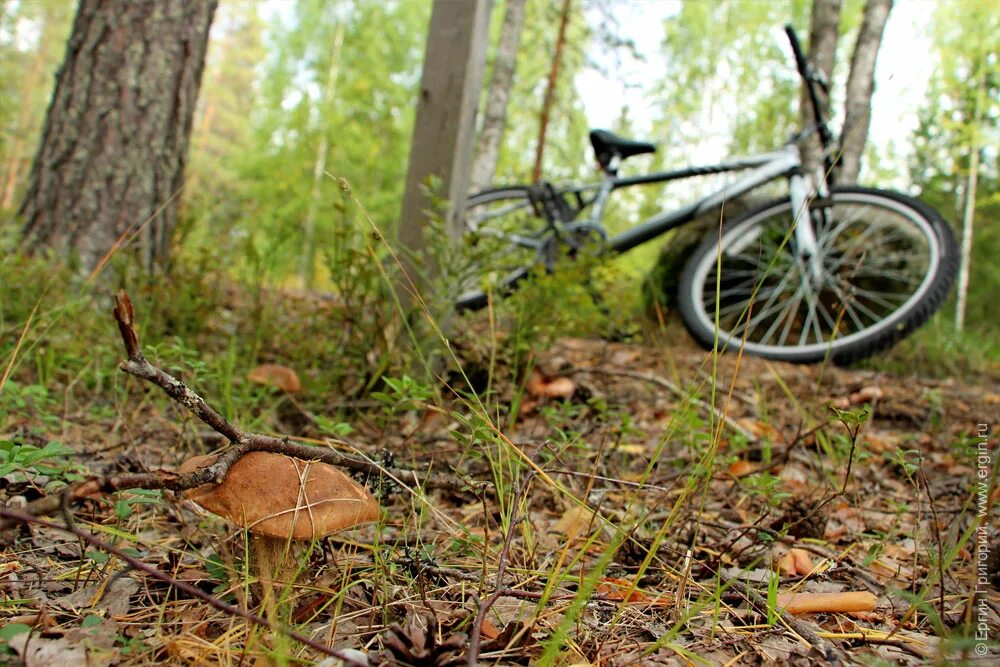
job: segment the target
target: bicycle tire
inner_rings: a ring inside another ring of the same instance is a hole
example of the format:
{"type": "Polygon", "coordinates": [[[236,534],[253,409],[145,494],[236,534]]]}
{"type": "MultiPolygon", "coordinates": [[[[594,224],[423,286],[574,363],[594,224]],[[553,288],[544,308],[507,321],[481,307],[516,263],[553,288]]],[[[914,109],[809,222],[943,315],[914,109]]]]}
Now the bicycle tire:
{"type": "Polygon", "coordinates": [[[490,295],[505,296],[513,291],[537,263],[548,227],[543,219],[536,214],[529,196],[529,185],[513,185],[489,189],[473,194],[466,201],[462,214],[461,224],[465,243],[473,257],[458,279],[458,295],[454,301],[456,310],[480,310],[489,303],[490,295]],[[537,243],[539,247],[532,247],[529,243],[537,243]]]}
{"type": "Polygon", "coordinates": [[[952,228],[930,206],[897,192],[858,187],[842,187],[810,202],[823,269],[818,285],[806,286],[811,276],[794,254],[791,204],[787,198],[767,202],[707,237],[686,263],[681,276],[678,298],[680,312],[687,329],[702,346],[711,349],[716,343],[716,315],[718,310],[718,348],[736,350],[767,358],[800,363],[815,363],[829,359],[838,364],[852,363],[891,346],[923,324],[944,303],[957,275],[958,252],[952,228]]]}

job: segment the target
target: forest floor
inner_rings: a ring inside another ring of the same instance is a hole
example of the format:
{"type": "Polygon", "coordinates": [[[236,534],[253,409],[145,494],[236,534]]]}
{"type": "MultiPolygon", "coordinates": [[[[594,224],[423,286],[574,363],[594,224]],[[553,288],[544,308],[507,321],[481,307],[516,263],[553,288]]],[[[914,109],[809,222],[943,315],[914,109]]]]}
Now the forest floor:
{"type": "MultiPolygon", "coordinates": [[[[975,378],[932,380],[868,370],[793,365],[727,354],[715,360],[681,336],[665,344],[634,344],[561,337],[535,356],[532,374],[466,368],[479,397],[433,398],[442,388],[395,385],[395,394],[356,408],[336,438],[320,414],[329,397],[274,394],[265,430],[372,457],[399,467],[438,471],[456,480],[452,488],[369,482],[380,488],[381,520],[292,551],[300,570],[286,575],[272,620],[326,646],[367,652],[372,664],[504,664],[612,665],[817,664],[997,664],[1000,597],[994,517],[992,562],[979,571],[978,507],[996,502],[995,471],[976,456],[986,427],[1000,416],[996,369],[975,378]],[[834,605],[859,601],[863,611],[787,613],[785,593],[862,593],[834,598],[834,605]],[[465,658],[471,640],[479,658],[465,658]]],[[[0,661],[28,664],[340,664],[337,660],[179,589],[177,581],[249,613],[262,609],[245,534],[172,492],[133,490],[87,500],[72,508],[72,522],[100,540],[87,543],[66,531],[69,513],[0,533],[0,661]],[[102,546],[111,545],[148,567],[132,567],[102,546]]],[[[27,394],[0,422],[10,466],[0,482],[0,500],[15,507],[43,495],[51,482],[128,471],[173,470],[188,456],[218,447],[219,438],[155,388],[131,379],[125,403],[61,388],[73,401],[40,403],[27,394]]],[[[987,447],[997,453],[995,430],[987,447]]]]}

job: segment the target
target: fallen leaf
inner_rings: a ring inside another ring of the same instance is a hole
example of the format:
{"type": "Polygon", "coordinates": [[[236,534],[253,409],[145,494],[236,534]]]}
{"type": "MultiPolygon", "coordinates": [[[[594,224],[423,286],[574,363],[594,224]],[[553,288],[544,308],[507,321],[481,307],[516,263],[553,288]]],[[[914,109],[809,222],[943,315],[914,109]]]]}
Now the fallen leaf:
{"type": "Polygon", "coordinates": [[[542,373],[535,368],[525,386],[525,390],[532,396],[540,398],[542,397],[568,399],[576,392],[576,385],[574,381],[565,377],[560,377],[550,378],[542,373]]]}
{"type": "Polygon", "coordinates": [[[586,506],[578,506],[574,505],[566,510],[554,526],[554,530],[564,534],[570,542],[571,541],[588,529],[593,522],[594,518],[594,512],[586,506]]]}
{"type": "Polygon", "coordinates": [[[850,403],[854,405],[859,405],[865,403],[871,403],[884,397],[884,391],[880,388],[876,386],[866,386],[855,392],[850,395],[850,403]]]}
{"type": "Polygon", "coordinates": [[[612,600],[622,601],[630,603],[639,603],[648,602],[649,598],[639,591],[633,588],[633,583],[625,579],[613,578],[602,578],[594,591],[601,594],[612,600]]]}
{"type": "Polygon", "coordinates": [[[756,471],[757,466],[745,460],[739,460],[732,463],[728,466],[728,473],[734,477],[742,477],[751,474],[756,471]]]}
{"type": "Polygon", "coordinates": [[[139,590],[140,584],[129,577],[113,578],[107,587],[100,583],[93,584],[80,589],[70,594],[51,601],[54,606],[71,611],[77,612],[91,608],[96,611],[105,611],[109,617],[123,616],[130,611],[130,597],[139,590]]]}
{"type": "Polygon", "coordinates": [[[646,451],[646,446],[642,443],[619,443],[613,448],[617,451],[624,453],[635,455],[643,455],[646,451]]]}
{"type": "Polygon", "coordinates": [[[795,560],[791,553],[786,553],[780,557],[776,564],[777,571],[784,576],[796,576],[795,560]]]}
{"type": "Polygon", "coordinates": [[[250,382],[278,388],[289,393],[297,393],[301,391],[301,384],[297,373],[292,369],[286,366],[275,364],[263,364],[254,368],[247,374],[247,378],[250,382]]]}
{"type": "Polygon", "coordinates": [[[500,636],[501,631],[488,619],[484,619],[481,628],[481,634],[484,638],[491,639],[495,639],[500,636]]]}
{"type": "Polygon", "coordinates": [[[827,612],[831,613],[840,612],[869,612],[874,610],[877,602],[877,597],[872,593],[865,591],[859,592],[815,593],[778,593],[776,604],[779,609],[792,614],[816,613],[827,612]]]}
{"type": "Polygon", "coordinates": [[[758,439],[766,439],[774,442],[778,442],[782,440],[780,433],[769,423],[757,419],[746,417],[735,419],[738,424],[758,439]]]}
{"type": "Polygon", "coordinates": [[[797,548],[793,548],[788,552],[793,558],[795,565],[795,570],[798,575],[803,576],[807,576],[814,570],[814,566],[811,557],[807,551],[797,548]]]}

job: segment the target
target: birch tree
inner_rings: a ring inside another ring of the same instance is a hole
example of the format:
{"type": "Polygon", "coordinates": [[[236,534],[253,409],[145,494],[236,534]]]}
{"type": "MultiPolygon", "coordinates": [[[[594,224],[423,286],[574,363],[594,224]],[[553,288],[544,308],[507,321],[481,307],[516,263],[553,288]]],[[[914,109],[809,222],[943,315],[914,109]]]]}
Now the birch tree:
{"type": "MultiPolygon", "coordinates": [[[[842,0],[813,0],[808,47],[808,59],[814,70],[825,78],[827,82],[831,82],[836,58],[842,0]]],[[[812,172],[822,164],[822,148],[818,137],[814,135],[802,144],[802,161],[804,168],[812,172]]],[[[814,122],[813,108],[804,86],[800,98],[800,123],[804,127],[814,122]]],[[[820,91],[819,102],[824,112],[828,114],[829,104],[829,96],[820,91]]]]}
{"type": "Polygon", "coordinates": [[[886,23],[893,5],[893,0],[867,0],[864,7],[862,21],[854,48],[846,87],[845,102],[845,117],[840,137],[840,158],[838,168],[838,183],[857,183],[861,160],[869,131],[876,62],[886,23]]]}
{"type": "Polygon", "coordinates": [[[477,143],[475,157],[470,176],[470,190],[478,190],[486,188],[493,180],[506,124],[507,110],[516,69],[518,51],[525,15],[525,0],[507,0],[499,41],[493,63],[493,70],[487,94],[482,125],[477,143]]]}

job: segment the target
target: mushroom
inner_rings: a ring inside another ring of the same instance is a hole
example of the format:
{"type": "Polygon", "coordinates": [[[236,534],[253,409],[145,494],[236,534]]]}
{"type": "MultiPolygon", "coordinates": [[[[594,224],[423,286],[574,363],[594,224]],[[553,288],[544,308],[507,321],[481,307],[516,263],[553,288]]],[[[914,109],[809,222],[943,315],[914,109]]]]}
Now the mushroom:
{"type": "Polygon", "coordinates": [[[274,387],[290,394],[301,392],[301,383],[297,373],[289,367],[277,364],[262,364],[248,372],[247,379],[253,383],[274,387]]]}
{"type": "MultiPolygon", "coordinates": [[[[263,590],[263,600],[268,611],[273,607],[273,583],[282,569],[282,550],[292,540],[315,539],[377,519],[379,515],[379,504],[364,487],[342,471],[330,465],[315,461],[307,461],[276,453],[254,451],[244,455],[234,463],[221,483],[204,485],[185,491],[184,496],[206,509],[250,531],[253,536],[252,551],[263,590]]],[[[182,464],[180,472],[191,472],[214,462],[218,455],[194,456],[182,464]]]]}

